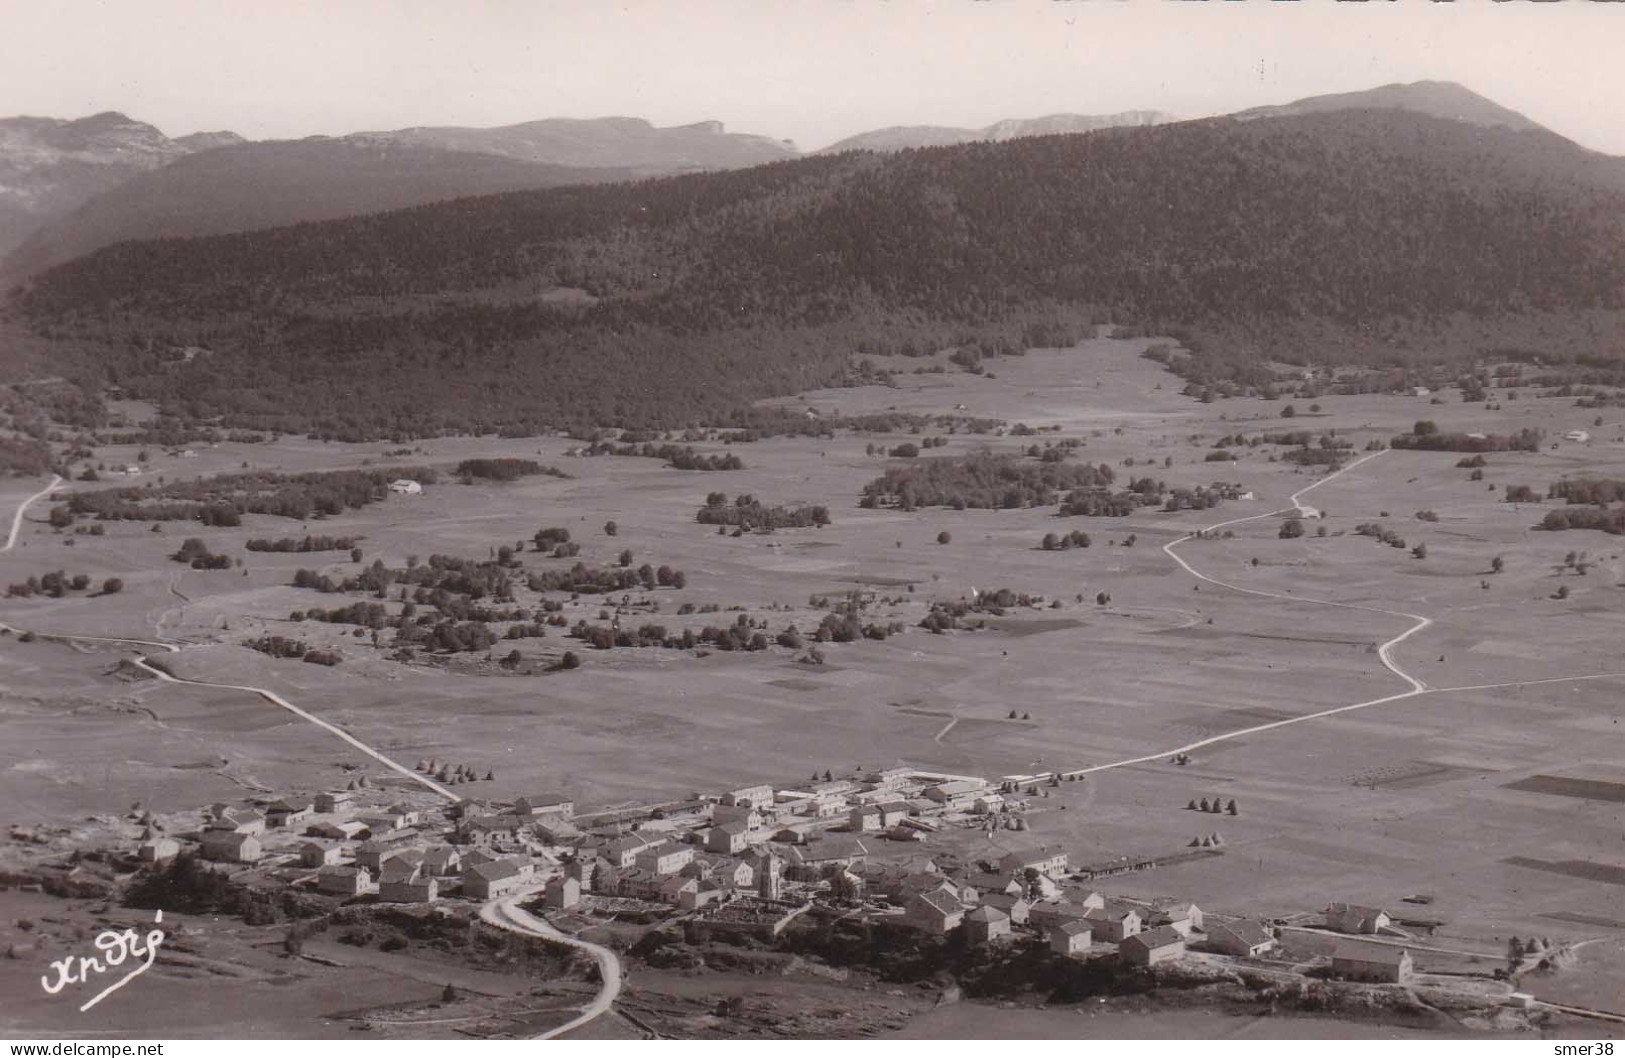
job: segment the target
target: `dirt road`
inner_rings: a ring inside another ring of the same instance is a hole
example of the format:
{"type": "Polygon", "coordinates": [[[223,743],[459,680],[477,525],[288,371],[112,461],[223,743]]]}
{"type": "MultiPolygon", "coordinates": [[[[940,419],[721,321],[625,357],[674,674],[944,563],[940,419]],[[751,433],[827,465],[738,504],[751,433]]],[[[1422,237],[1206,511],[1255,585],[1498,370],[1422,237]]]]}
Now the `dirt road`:
{"type": "Polygon", "coordinates": [[[602,985],[598,994],[579,1016],[564,1024],[539,1035],[535,1039],[551,1039],[565,1034],[608,1012],[622,987],[622,970],[618,957],[610,949],[561,933],[550,924],[529,914],[517,905],[534,894],[537,890],[533,887],[508,896],[496,898],[482,906],[480,913],[483,920],[504,930],[540,937],[588,952],[596,960],[602,985]]]}

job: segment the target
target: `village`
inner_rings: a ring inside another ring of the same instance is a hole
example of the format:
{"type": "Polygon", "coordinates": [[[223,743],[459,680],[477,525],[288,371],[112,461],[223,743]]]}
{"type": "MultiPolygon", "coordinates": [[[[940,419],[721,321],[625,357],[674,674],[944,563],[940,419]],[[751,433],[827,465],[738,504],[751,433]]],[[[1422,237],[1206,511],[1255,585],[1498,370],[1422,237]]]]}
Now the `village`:
{"type": "MultiPolygon", "coordinates": [[[[1091,879],[1152,868],[1193,856],[1223,855],[1221,835],[1192,840],[1199,848],[1156,860],[1075,865],[1064,848],[1034,840],[1028,811],[1065,780],[1058,774],[1004,776],[996,780],[895,767],[841,777],[826,773],[793,789],[761,783],[657,805],[580,814],[568,793],[527,794],[507,803],[465,797],[449,805],[400,780],[355,777],[346,789],[209,807],[167,820],[143,812],[134,859],[154,868],[191,855],[242,886],[291,889],[335,902],[417,905],[535,901],[530,907],[568,935],[597,921],[706,923],[710,932],[774,938],[810,909],[900,923],[933,937],[958,936],[971,947],[1027,941],[1076,960],[1115,959],[1126,966],[1231,965],[1289,979],[1318,978],[1406,986],[1420,978],[1411,953],[1419,938],[1383,909],[1334,900],[1318,913],[1299,910],[1266,920],[1206,912],[1191,900],[1147,902],[1103,895],[1088,886],[1091,879]],[[1009,839],[1001,856],[968,863],[932,850],[947,833],[969,830],[1009,839]],[[1282,930],[1333,942],[1327,957],[1281,951],[1282,930]]],[[[1498,968],[1476,975],[1499,986],[1479,996],[1493,1004],[1528,1005],[1498,968]]],[[[417,770],[456,782],[475,781],[474,769],[424,759],[417,770]]],[[[1544,942],[1530,940],[1534,958],[1544,942]]]]}

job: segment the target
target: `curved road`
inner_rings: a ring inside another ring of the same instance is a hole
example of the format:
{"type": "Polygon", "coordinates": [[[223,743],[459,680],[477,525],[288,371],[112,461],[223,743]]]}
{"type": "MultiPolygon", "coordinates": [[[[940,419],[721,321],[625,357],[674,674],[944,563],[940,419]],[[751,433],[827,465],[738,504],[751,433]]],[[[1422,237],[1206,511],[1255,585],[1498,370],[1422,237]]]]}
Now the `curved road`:
{"type": "Polygon", "coordinates": [[[539,937],[585,951],[594,958],[598,967],[601,984],[599,993],[582,1011],[580,1015],[568,1022],[538,1035],[535,1039],[545,1040],[566,1034],[608,1012],[621,991],[623,976],[619,959],[612,950],[562,933],[544,920],[539,919],[518,907],[519,902],[537,891],[533,887],[510,896],[493,899],[481,907],[480,916],[487,923],[507,931],[539,937]]]}
{"type": "Polygon", "coordinates": [[[19,505],[13,516],[4,545],[0,547],[0,552],[11,550],[15,544],[26,509],[35,502],[46,497],[63,483],[64,479],[57,475],[53,475],[52,481],[42,490],[24,499],[19,505]]]}
{"type": "MultiPolygon", "coordinates": [[[[146,656],[135,659],[135,665],[164,682],[247,692],[254,694],[335,735],[374,760],[426,787],[438,795],[454,803],[462,798],[445,787],[395,761],[332,723],[295,705],[274,691],[261,687],[210,682],[179,677],[152,665],[146,656]]],[[[47,638],[85,642],[119,643],[162,650],[173,654],[181,651],[181,647],[171,643],[122,637],[103,637],[83,635],[35,632],[47,638]]],[[[61,476],[53,476],[52,482],[45,488],[23,500],[14,514],[7,540],[0,551],[10,550],[14,544],[27,508],[35,502],[47,496],[63,482],[61,476]]],[[[19,635],[23,630],[0,620],[0,628],[19,635]]]]}
{"type": "Polygon", "coordinates": [[[1409,628],[1379,645],[1378,654],[1383,666],[1410,687],[1406,691],[1241,729],[1129,759],[1061,772],[1061,776],[1077,776],[1161,760],[1222,742],[1275,729],[1428,694],[1463,692],[1625,677],[1625,672],[1611,672],[1534,680],[1440,688],[1431,687],[1401,668],[1391,654],[1396,646],[1434,624],[1432,619],[1423,615],[1378,607],[1302,596],[1241,586],[1204,574],[1173,550],[1178,546],[1203,534],[1230,526],[1277,516],[1292,510],[1302,515],[1317,512],[1300,501],[1310,491],[1384,454],[1376,452],[1362,457],[1291,495],[1291,507],[1256,515],[1222,521],[1178,538],[1163,547],[1164,552],[1192,576],[1209,583],[1245,594],[1291,602],[1309,603],[1408,619],[1414,623],[1409,628]]]}

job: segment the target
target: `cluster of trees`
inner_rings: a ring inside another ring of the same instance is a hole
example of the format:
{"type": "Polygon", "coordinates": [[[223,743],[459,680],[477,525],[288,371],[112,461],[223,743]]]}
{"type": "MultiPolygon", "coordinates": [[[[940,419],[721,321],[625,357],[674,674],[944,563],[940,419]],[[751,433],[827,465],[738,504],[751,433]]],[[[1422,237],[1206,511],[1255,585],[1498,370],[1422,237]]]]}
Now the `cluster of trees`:
{"type": "Polygon", "coordinates": [[[488,457],[463,460],[457,465],[456,474],[461,479],[480,479],[496,481],[511,481],[527,476],[542,474],[566,479],[571,476],[556,467],[543,465],[534,460],[503,457],[488,457]]]}
{"type": "Polygon", "coordinates": [[[310,647],[302,641],[281,636],[267,634],[244,642],[245,646],[273,657],[301,659],[306,662],[330,666],[338,665],[343,658],[338,653],[310,647]]]}
{"type": "Polygon", "coordinates": [[[725,493],[711,491],[696,516],[698,523],[738,527],[744,530],[819,527],[831,524],[827,507],[822,505],[775,506],[769,507],[750,494],[741,494],[730,503],[725,493]]]}
{"type": "Polygon", "coordinates": [[[1065,550],[1076,548],[1086,548],[1091,546],[1091,539],[1088,534],[1080,530],[1074,530],[1064,534],[1059,534],[1052,532],[1045,534],[1041,541],[1041,549],[1046,551],[1065,550]]]}
{"type": "Polygon", "coordinates": [[[1583,479],[1562,479],[1548,486],[1547,497],[1555,499],[1562,499],[1569,504],[1586,504],[1599,506],[1625,500],[1625,480],[1587,478],[1583,479]]]}
{"type": "Polygon", "coordinates": [[[183,481],[73,493],[66,506],[71,514],[99,518],[149,521],[198,520],[210,525],[236,526],[244,514],[261,514],[304,520],[314,515],[332,516],[385,499],[390,481],[403,475],[431,485],[438,478],[434,470],[425,466],[387,470],[363,469],[287,474],[268,471],[252,471],[183,481]]]}
{"type": "Polygon", "coordinates": [[[926,458],[906,466],[893,468],[864,486],[859,505],[868,508],[894,504],[905,511],[937,505],[957,509],[1008,509],[1055,504],[1063,491],[1106,486],[1116,479],[1110,466],[1034,461],[1019,457],[981,452],[962,457],[926,458]]]}
{"type": "Polygon", "coordinates": [[[1586,508],[1563,508],[1549,511],[1536,528],[1551,531],[1561,531],[1571,529],[1592,529],[1615,535],[1625,535],[1625,508],[1590,507],[1586,508]]]}
{"type": "MultiPolygon", "coordinates": [[[[89,575],[80,572],[70,577],[64,571],[58,570],[39,575],[31,575],[24,581],[7,585],[5,597],[25,598],[40,595],[61,599],[70,591],[84,591],[90,588],[92,581],[89,575]]],[[[122,582],[114,577],[103,582],[102,594],[112,594],[122,589],[122,582]]]]}
{"type": "Polygon", "coordinates": [[[528,585],[531,590],[539,592],[569,592],[575,594],[597,594],[641,588],[651,590],[657,587],[685,588],[687,581],[686,574],[667,565],[656,568],[646,563],[635,569],[628,567],[591,567],[581,563],[577,563],[568,570],[548,571],[529,574],[528,585]]]}
{"type": "Polygon", "coordinates": [[[211,552],[206,544],[199,538],[187,538],[176,552],[169,556],[175,561],[185,563],[198,570],[213,570],[230,569],[233,564],[232,557],[227,554],[211,552]]]}
{"type": "Polygon", "coordinates": [[[316,535],[307,535],[303,537],[284,537],[275,539],[253,538],[247,541],[245,548],[250,551],[284,553],[304,553],[334,551],[349,551],[355,548],[360,538],[355,537],[316,535]]]}
{"type": "Polygon", "coordinates": [[[1397,549],[1403,549],[1407,547],[1406,540],[1393,530],[1385,528],[1380,522],[1371,522],[1358,524],[1354,530],[1356,535],[1367,536],[1397,549]]]}
{"type": "Polygon", "coordinates": [[[1218,506],[1225,500],[1238,498],[1243,490],[1237,484],[1219,483],[1191,488],[1170,487],[1163,481],[1147,476],[1131,480],[1127,488],[1116,492],[1101,487],[1081,488],[1069,493],[1062,501],[1058,513],[1064,516],[1125,517],[1144,507],[1161,507],[1163,511],[1204,510],[1218,506]]]}
{"type": "Polygon", "coordinates": [[[601,441],[587,448],[588,455],[605,455],[656,458],[665,460],[671,467],[683,470],[718,471],[743,469],[745,465],[738,455],[732,453],[710,454],[701,453],[689,446],[680,446],[673,444],[656,445],[651,442],[617,445],[607,441],[601,441]]]}
{"type": "Polygon", "coordinates": [[[1410,433],[1394,436],[1389,443],[1392,448],[1435,451],[1469,452],[1474,453],[1506,451],[1534,452],[1539,450],[1543,437],[1542,430],[1525,428],[1512,435],[1474,434],[1458,432],[1441,432],[1432,420],[1418,420],[1410,433]]]}
{"type": "Polygon", "coordinates": [[[43,475],[51,470],[56,461],[50,446],[42,440],[30,437],[0,436],[0,476],[33,477],[43,475]]]}
{"type": "Polygon", "coordinates": [[[349,624],[375,630],[382,630],[392,623],[386,606],[376,602],[357,601],[348,605],[329,609],[314,608],[293,611],[290,615],[290,620],[297,621],[310,620],[328,623],[349,624]]]}

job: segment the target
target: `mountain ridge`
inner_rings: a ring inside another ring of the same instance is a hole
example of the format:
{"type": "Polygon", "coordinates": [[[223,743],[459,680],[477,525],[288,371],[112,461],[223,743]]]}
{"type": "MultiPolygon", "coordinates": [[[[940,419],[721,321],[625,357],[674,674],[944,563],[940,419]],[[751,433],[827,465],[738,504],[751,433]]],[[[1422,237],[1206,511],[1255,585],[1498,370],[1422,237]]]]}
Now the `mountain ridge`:
{"type": "Polygon", "coordinates": [[[1465,364],[1509,343],[1550,356],[1616,356],[1625,334],[1625,181],[1617,164],[1547,132],[1475,125],[1392,108],[1244,120],[1221,118],[882,154],[861,151],[647,181],[518,192],[275,230],[190,240],[119,243],[33,278],[7,306],[56,345],[65,371],[116,374],[127,391],[184,418],[353,439],[471,431],[519,433],[611,423],[673,427],[721,418],[748,401],[842,381],[860,357],[961,349],[971,358],[1069,342],[1095,322],[1181,336],[1190,352],[1179,372],[1197,388],[1263,384],[1276,362],[1465,364]],[[192,344],[212,349],[204,368],[169,355],[192,344]],[[549,296],[562,287],[590,295],[564,304],[549,296]]]}

